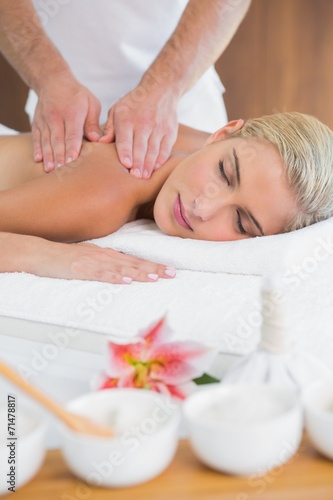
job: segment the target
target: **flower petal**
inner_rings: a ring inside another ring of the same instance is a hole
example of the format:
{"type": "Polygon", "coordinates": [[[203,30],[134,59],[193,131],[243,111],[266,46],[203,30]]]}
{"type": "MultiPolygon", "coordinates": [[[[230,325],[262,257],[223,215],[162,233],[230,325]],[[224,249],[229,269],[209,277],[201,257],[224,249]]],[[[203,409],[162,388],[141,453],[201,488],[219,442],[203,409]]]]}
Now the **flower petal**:
{"type": "Polygon", "coordinates": [[[144,342],[140,341],[141,342],[137,342],[129,344],[117,344],[109,341],[108,348],[108,361],[107,372],[110,377],[121,377],[133,372],[133,366],[130,362],[130,360],[140,360],[145,358],[145,347],[144,342]]]}
{"type": "Polygon", "coordinates": [[[175,386],[177,385],[167,385],[168,390],[170,394],[171,395],[176,398],[183,400],[191,394],[193,394],[197,389],[197,385],[193,382],[189,382],[187,383],[182,384],[175,386]]]}
{"type": "Polygon", "coordinates": [[[151,378],[161,380],[167,384],[177,385],[188,381],[199,376],[209,368],[216,354],[215,350],[208,348],[197,342],[175,342],[168,344],[160,344],[151,349],[150,357],[156,361],[151,368],[150,374],[151,378]]]}
{"type": "Polygon", "coordinates": [[[140,333],[140,336],[145,340],[147,344],[152,345],[152,344],[161,343],[162,341],[169,340],[172,335],[172,332],[168,325],[166,321],[166,315],[159,320],[147,329],[140,333]]]}
{"type": "Polygon", "coordinates": [[[162,394],[169,395],[170,395],[170,393],[167,386],[164,382],[161,381],[149,380],[149,389],[162,394]]]}
{"type": "Polygon", "coordinates": [[[124,388],[128,387],[133,388],[137,387],[135,383],[135,378],[132,373],[131,375],[125,376],[123,377],[118,380],[118,387],[124,388]]]}
{"type": "Polygon", "coordinates": [[[111,378],[104,374],[102,375],[101,375],[99,379],[98,384],[97,390],[101,390],[110,388],[114,388],[118,386],[118,383],[119,379],[115,378],[111,378]]]}
{"type": "Polygon", "coordinates": [[[151,381],[150,389],[165,395],[169,395],[178,399],[182,400],[197,390],[197,386],[194,382],[190,382],[183,384],[177,385],[165,384],[159,381],[155,382],[151,381]]]}

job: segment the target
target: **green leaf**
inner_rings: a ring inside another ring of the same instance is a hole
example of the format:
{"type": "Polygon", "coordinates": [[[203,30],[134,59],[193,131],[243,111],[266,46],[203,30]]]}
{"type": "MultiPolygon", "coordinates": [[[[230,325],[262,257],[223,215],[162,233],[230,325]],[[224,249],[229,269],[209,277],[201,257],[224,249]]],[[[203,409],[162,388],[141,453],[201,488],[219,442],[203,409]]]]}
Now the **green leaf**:
{"type": "Polygon", "coordinates": [[[197,385],[202,385],[207,384],[220,382],[220,380],[208,374],[204,373],[203,375],[193,380],[197,385]]]}

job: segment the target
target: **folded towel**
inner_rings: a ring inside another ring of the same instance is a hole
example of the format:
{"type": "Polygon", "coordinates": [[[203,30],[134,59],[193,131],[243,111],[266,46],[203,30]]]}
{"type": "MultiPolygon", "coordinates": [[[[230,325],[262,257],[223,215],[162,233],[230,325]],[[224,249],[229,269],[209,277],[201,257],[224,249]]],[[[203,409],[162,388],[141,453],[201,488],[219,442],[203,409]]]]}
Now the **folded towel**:
{"type": "MultiPolygon", "coordinates": [[[[78,349],[101,353],[105,345],[105,335],[127,340],[167,312],[170,325],[179,340],[186,339],[198,340],[226,352],[244,354],[254,349],[259,339],[261,317],[260,288],[261,279],[257,276],[216,272],[178,270],[176,278],[169,280],[162,279],[155,283],[142,283],[134,282],[129,286],[84,281],[41,278],[23,273],[0,273],[0,334],[28,338],[32,335],[52,344],[56,342],[50,332],[68,332],[70,345],[78,349]]],[[[317,356],[330,365],[333,358],[333,289],[332,285],[333,259],[331,254],[325,260],[319,252],[320,261],[305,259],[288,279],[287,298],[291,305],[293,330],[298,347],[317,356]]],[[[124,231],[128,231],[129,239],[135,238],[139,247],[140,227],[145,228],[145,222],[129,225],[110,237],[110,242],[124,237],[124,231]]],[[[145,258],[151,248],[143,246],[145,258]]],[[[183,262],[183,266],[188,264],[188,258],[183,262]]],[[[153,226],[149,223],[153,233],[153,226]]]]}
{"type": "Polygon", "coordinates": [[[159,231],[155,223],[147,220],[142,220],[129,223],[112,235],[91,241],[103,247],[111,247],[117,250],[151,260],[171,265],[179,269],[204,272],[261,275],[283,273],[287,279],[292,279],[297,266],[315,267],[320,262],[325,260],[333,254],[333,218],[327,220],[291,233],[247,239],[239,241],[223,242],[212,242],[179,238],[168,236],[159,231]]]}

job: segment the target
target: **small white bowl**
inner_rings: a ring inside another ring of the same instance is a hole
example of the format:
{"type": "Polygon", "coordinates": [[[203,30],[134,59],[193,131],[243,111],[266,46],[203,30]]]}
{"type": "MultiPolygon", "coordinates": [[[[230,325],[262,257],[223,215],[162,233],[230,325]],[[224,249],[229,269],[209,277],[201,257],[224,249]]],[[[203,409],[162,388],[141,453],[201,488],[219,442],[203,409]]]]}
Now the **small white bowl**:
{"type": "Polygon", "coordinates": [[[305,425],[309,438],[316,449],[331,460],[333,460],[333,380],[315,382],[303,390],[302,396],[305,413],[305,425]]]}
{"type": "Polygon", "coordinates": [[[108,426],[115,430],[115,437],[108,439],[75,433],[63,427],[60,428],[62,440],[62,452],[67,465],[76,476],[93,485],[107,487],[122,487],[135,485],[151,479],[161,473],[170,463],[175,453],[178,442],[178,430],[180,419],[180,407],[172,398],[149,390],[124,388],[125,389],[114,388],[87,394],[69,403],[68,409],[76,413],[90,418],[95,421],[108,426]]]}
{"type": "Polygon", "coordinates": [[[242,475],[261,475],[286,462],[297,450],[301,441],[303,426],[303,417],[302,408],[298,397],[293,390],[265,385],[220,385],[202,390],[190,396],[183,405],[184,416],[187,423],[190,443],[197,457],[205,464],[219,471],[231,474],[242,475]]]}
{"type": "Polygon", "coordinates": [[[12,416],[14,413],[8,413],[7,405],[0,405],[0,495],[12,492],[7,488],[14,487],[15,491],[20,488],[32,479],[40,468],[45,456],[45,438],[47,426],[34,411],[22,405],[16,405],[15,418],[15,428],[16,440],[8,436],[8,415],[12,416]]]}

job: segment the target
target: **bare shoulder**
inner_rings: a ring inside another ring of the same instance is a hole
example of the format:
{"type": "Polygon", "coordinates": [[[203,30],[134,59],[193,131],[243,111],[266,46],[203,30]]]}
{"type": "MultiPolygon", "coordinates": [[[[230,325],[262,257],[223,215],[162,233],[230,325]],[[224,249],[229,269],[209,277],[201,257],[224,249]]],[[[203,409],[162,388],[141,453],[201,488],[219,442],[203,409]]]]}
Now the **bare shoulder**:
{"type": "Polygon", "coordinates": [[[0,136],[0,190],[12,188],[43,175],[43,169],[42,164],[38,164],[33,161],[32,145],[31,134],[27,133],[25,134],[21,134],[9,136],[0,136]]]}
{"type": "Polygon", "coordinates": [[[134,217],[136,205],[135,198],[135,180],[120,164],[113,145],[91,143],[84,146],[80,158],[47,174],[42,174],[25,182],[13,185],[0,193],[1,230],[18,233],[39,236],[50,240],[71,242],[100,237],[115,231],[134,217]]]}
{"type": "Polygon", "coordinates": [[[8,147],[12,147],[13,144],[18,145],[21,147],[24,145],[26,146],[30,144],[31,144],[31,134],[29,133],[21,133],[23,134],[11,135],[0,135],[0,146],[1,150],[0,152],[8,147]]]}

